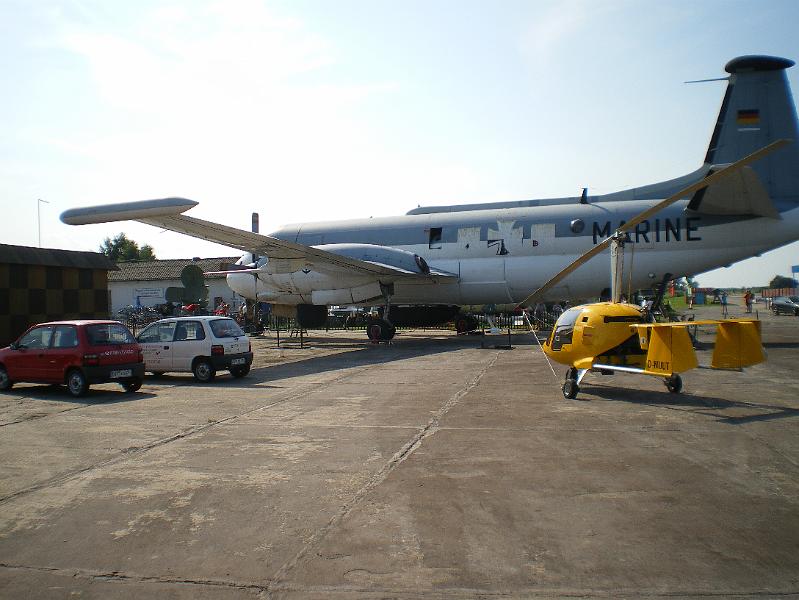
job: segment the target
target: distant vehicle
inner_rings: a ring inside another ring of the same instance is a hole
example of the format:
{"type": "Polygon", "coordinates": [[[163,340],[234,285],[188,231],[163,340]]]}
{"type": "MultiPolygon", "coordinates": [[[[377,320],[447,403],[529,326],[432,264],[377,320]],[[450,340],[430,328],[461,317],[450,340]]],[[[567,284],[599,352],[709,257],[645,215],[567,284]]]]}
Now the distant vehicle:
{"type": "Polygon", "coordinates": [[[779,297],[775,297],[772,302],[771,309],[775,315],[784,314],[799,316],[799,296],[783,296],[779,297]]]}
{"type": "Polygon", "coordinates": [[[249,373],[253,358],[250,341],[236,321],[231,318],[215,316],[196,316],[163,319],[151,324],[138,335],[137,339],[142,349],[146,370],[158,376],[166,372],[191,372],[197,381],[205,383],[212,381],[219,370],[228,370],[235,378],[243,377],[249,373]]]}
{"type": "Polygon", "coordinates": [[[141,349],[128,328],[117,321],[83,320],[50,322],[33,326],[9,346],[0,350],[0,390],[8,390],[17,382],[65,384],[71,396],[79,397],[86,394],[91,384],[113,382],[119,383],[128,392],[136,392],[141,386],[145,368],[141,349]]]}

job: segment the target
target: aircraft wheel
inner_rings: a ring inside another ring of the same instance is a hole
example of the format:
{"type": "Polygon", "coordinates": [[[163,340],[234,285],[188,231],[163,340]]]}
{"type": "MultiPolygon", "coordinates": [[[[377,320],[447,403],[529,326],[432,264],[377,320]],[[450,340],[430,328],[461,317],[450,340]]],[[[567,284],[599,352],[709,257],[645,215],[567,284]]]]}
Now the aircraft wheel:
{"type": "Polygon", "coordinates": [[[575,379],[570,378],[565,381],[562,388],[563,394],[566,399],[575,399],[579,391],[579,387],[575,379]]]}
{"type": "Polygon", "coordinates": [[[682,388],[682,380],[679,374],[675,374],[665,379],[665,384],[669,392],[677,394],[681,392],[682,388]]]}
{"type": "Polygon", "coordinates": [[[472,316],[458,316],[455,320],[455,328],[457,333],[461,334],[476,330],[479,325],[478,321],[472,316]]]}
{"type": "Polygon", "coordinates": [[[370,340],[374,342],[385,341],[389,341],[395,336],[396,330],[394,325],[383,319],[375,319],[368,322],[367,327],[367,335],[370,340]]]}

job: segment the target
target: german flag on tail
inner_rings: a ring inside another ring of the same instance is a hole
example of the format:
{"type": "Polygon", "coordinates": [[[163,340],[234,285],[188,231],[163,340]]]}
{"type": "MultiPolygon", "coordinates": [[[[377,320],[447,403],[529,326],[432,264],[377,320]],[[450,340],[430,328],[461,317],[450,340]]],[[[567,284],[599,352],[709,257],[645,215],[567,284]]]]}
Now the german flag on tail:
{"type": "Polygon", "coordinates": [[[760,123],[759,109],[742,109],[737,111],[737,117],[736,121],[738,125],[756,125],[760,123]]]}

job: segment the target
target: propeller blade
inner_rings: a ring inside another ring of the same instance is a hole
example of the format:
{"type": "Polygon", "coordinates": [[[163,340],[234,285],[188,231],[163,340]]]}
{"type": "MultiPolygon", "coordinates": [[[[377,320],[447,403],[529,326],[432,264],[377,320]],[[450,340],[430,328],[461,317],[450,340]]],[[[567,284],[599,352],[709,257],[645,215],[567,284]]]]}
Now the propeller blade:
{"type": "Polygon", "coordinates": [[[679,191],[639,214],[618,228],[613,235],[599,243],[591,249],[579,257],[519,303],[519,306],[526,306],[537,299],[547,291],[589,260],[603,251],[611,244],[614,236],[625,233],[653,215],[688,195],[712,184],[785,145],[792,141],[787,139],[779,139],[743,158],[709,175],[703,179],[679,191]]]}

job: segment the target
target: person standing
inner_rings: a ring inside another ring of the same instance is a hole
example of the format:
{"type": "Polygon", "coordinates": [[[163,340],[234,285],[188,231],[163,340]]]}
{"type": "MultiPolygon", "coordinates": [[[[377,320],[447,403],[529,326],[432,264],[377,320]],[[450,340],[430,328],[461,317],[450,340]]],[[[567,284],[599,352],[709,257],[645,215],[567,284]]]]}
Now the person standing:
{"type": "Polygon", "coordinates": [[[692,288],[689,284],[686,288],[686,301],[688,308],[689,309],[693,309],[693,292],[692,288]]]}
{"type": "Polygon", "coordinates": [[[744,296],[745,303],[746,307],[746,314],[752,314],[753,295],[751,290],[747,290],[744,296]]]}
{"type": "Polygon", "coordinates": [[[728,299],[726,291],[722,291],[721,294],[722,318],[728,318],[728,299]]]}

